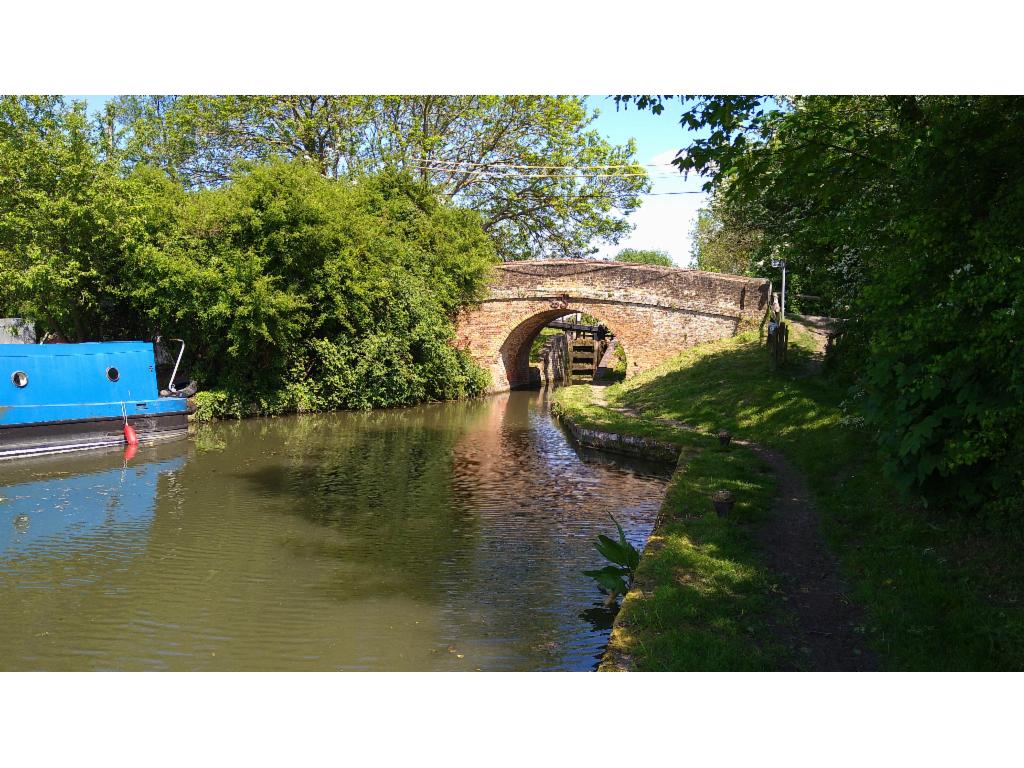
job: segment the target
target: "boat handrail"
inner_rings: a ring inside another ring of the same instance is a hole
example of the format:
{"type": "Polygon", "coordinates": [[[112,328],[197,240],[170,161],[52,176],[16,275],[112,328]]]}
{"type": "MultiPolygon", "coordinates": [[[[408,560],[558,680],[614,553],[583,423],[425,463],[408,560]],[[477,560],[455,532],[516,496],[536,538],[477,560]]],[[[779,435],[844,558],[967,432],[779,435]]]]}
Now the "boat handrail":
{"type": "Polygon", "coordinates": [[[169,383],[168,390],[173,393],[177,392],[174,383],[177,371],[181,361],[185,347],[185,342],[181,339],[171,339],[171,341],[176,341],[181,343],[181,347],[173,370],[171,374],[169,383]]]}

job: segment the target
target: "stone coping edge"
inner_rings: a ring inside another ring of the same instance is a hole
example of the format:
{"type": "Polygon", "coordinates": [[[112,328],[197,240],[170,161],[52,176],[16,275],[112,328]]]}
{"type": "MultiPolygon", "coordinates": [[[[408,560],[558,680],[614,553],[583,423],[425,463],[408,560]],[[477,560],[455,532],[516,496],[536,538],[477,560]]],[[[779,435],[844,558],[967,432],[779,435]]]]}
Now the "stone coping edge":
{"type": "Polygon", "coordinates": [[[575,441],[584,447],[631,456],[638,458],[676,464],[683,450],[679,446],[663,441],[582,427],[566,415],[553,410],[552,412],[556,419],[565,426],[575,441]]]}

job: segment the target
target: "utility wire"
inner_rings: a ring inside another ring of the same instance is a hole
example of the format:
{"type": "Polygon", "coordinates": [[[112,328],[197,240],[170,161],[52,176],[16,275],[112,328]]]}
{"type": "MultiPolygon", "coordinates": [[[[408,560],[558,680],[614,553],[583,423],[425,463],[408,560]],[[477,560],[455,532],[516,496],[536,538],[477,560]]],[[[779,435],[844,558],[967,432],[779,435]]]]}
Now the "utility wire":
{"type": "Polygon", "coordinates": [[[491,168],[500,167],[514,169],[562,169],[575,170],[646,167],[655,168],[663,168],[673,167],[673,163],[651,164],[635,164],[595,165],[534,165],[505,163],[500,161],[485,163],[466,161],[455,161],[412,157],[408,162],[427,164],[437,164],[453,166],[471,166],[491,168]]]}
{"type": "Polygon", "coordinates": [[[558,179],[581,178],[591,179],[600,178],[632,178],[639,177],[664,180],[682,178],[679,174],[665,174],[653,175],[646,172],[602,173],[535,173],[505,172],[503,168],[497,167],[487,170],[476,170],[459,168],[431,167],[407,165],[408,170],[453,174],[462,174],[477,178],[537,178],[558,179]]]}
{"type": "Polygon", "coordinates": [[[536,174],[514,173],[498,173],[487,171],[462,171],[457,169],[439,168],[423,168],[412,166],[409,170],[451,173],[463,173],[474,178],[511,178],[528,179],[532,178],[555,179],[586,178],[590,179],[601,178],[624,178],[635,177],[652,178],[646,173],[594,174],[536,174]]]}
{"type": "MultiPolygon", "coordinates": [[[[409,163],[426,163],[430,165],[408,165],[409,170],[455,174],[462,174],[481,179],[528,179],[532,178],[551,179],[564,179],[581,178],[586,179],[643,177],[653,180],[684,179],[681,175],[673,173],[653,175],[645,172],[633,173],[610,173],[606,174],[586,173],[525,173],[511,172],[517,169],[540,169],[584,171],[588,168],[600,169],[613,168],[636,168],[636,165],[555,166],[495,164],[476,163],[457,161],[425,160],[420,158],[410,158],[409,163]],[[482,166],[486,170],[476,170],[462,166],[482,166]],[[434,167],[443,164],[453,167],[434,167]]],[[[702,194],[708,194],[701,190],[637,193],[645,197],[702,194]]],[[[671,164],[649,164],[641,167],[672,167],[671,164]]]]}

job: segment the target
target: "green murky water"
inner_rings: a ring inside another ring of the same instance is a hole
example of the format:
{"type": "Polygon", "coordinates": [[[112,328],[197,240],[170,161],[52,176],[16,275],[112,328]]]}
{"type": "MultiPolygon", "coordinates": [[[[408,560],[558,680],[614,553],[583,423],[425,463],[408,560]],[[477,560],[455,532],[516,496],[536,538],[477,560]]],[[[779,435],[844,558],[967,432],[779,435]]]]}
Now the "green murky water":
{"type": "Polygon", "coordinates": [[[610,616],[600,609],[601,594],[579,570],[601,564],[591,544],[598,532],[610,533],[609,511],[616,514],[636,544],[646,539],[664,493],[666,470],[576,451],[550,417],[541,393],[519,392],[475,402],[432,405],[397,411],[293,417],[204,426],[187,439],[144,449],[127,462],[115,451],[0,463],[0,670],[505,670],[592,669],[607,640],[610,616]]]}

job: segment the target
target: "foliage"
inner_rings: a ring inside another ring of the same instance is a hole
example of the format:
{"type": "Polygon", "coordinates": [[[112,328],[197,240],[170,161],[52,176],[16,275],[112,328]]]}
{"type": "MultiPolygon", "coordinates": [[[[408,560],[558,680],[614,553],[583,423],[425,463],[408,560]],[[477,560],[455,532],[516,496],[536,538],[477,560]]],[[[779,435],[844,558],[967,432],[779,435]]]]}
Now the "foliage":
{"type": "Polygon", "coordinates": [[[187,342],[193,375],[207,392],[197,400],[200,417],[403,405],[473,395],[487,386],[486,374],[450,344],[457,310],[480,297],[495,256],[477,213],[439,201],[425,184],[405,174],[390,172],[343,181],[327,178],[311,163],[275,161],[253,166],[217,188],[187,192],[161,171],[139,163],[128,174],[104,156],[104,137],[89,131],[82,106],[55,99],[3,97],[0,110],[0,314],[24,316],[69,341],[177,336],[187,342]]]}
{"type": "Polygon", "coordinates": [[[167,96],[121,97],[113,106],[117,151],[125,164],[148,163],[164,168],[172,177],[194,188],[226,183],[243,163],[262,163],[275,158],[308,160],[327,177],[339,178],[400,169],[428,183],[438,196],[478,212],[503,259],[549,256],[579,257],[594,251],[591,241],[616,242],[632,228],[615,210],[627,214],[639,206],[639,194],[650,188],[645,169],[635,162],[635,144],[613,145],[589,128],[597,113],[589,113],[581,98],[558,96],[167,96]]]}
{"type": "Polygon", "coordinates": [[[708,207],[700,209],[691,232],[691,256],[696,269],[704,271],[753,276],[766,273],[766,258],[762,247],[763,237],[759,230],[748,227],[741,218],[730,212],[723,197],[715,195],[708,207]]]}
{"type": "MultiPolygon", "coordinates": [[[[855,377],[864,394],[864,413],[882,451],[888,476],[930,505],[986,515],[1018,530],[1024,523],[1024,467],[1019,460],[1024,443],[1024,355],[1020,355],[1020,298],[1024,293],[1024,185],[1024,149],[1017,136],[1024,113],[1024,99],[1018,97],[916,96],[860,97],[807,96],[770,100],[753,97],[706,97],[684,102],[682,123],[703,131],[676,163],[682,170],[704,172],[734,218],[762,234],[768,253],[785,257],[801,291],[822,296],[824,312],[848,319],[846,334],[837,346],[837,369],[855,377]]],[[[664,109],[667,99],[645,96],[628,102],[664,109]]]]}
{"type": "Polygon", "coordinates": [[[132,336],[142,332],[132,308],[130,289],[124,277],[132,268],[132,257],[161,225],[157,200],[133,178],[121,178],[110,165],[101,162],[82,105],[68,105],[58,97],[0,97],[0,314],[38,319],[42,328],[72,342],[123,331],[132,336]]]}
{"type": "Polygon", "coordinates": [[[595,547],[600,554],[612,564],[599,569],[583,571],[584,575],[591,576],[599,586],[607,592],[610,600],[614,600],[617,595],[624,594],[630,589],[640,560],[640,553],[626,538],[622,527],[614,517],[610,516],[618,531],[618,542],[604,535],[599,535],[595,547]]]}
{"type": "Polygon", "coordinates": [[[646,250],[629,248],[625,248],[620,250],[615,257],[615,261],[630,263],[636,263],[670,267],[676,266],[671,257],[666,251],[658,250],[646,250]]]}
{"type": "Polygon", "coordinates": [[[559,329],[543,327],[538,333],[531,344],[530,356],[529,358],[531,363],[540,362],[542,349],[549,339],[564,332],[559,329]]]}
{"type": "Polygon", "coordinates": [[[480,392],[484,381],[466,357],[451,347],[454,315],[460,306],[479,297],[493,253],[473,213],[440,205],[422,186],[402,176],[386,175],[351,185],[327,179],[307,164],[278,162],[256,168],[227,186],[195,193],[184,203],[181,222],[143,273],[148,312],[166,326],[165,333],[187,339],[202,355],[198,362],[204,380],[221,383],[265,413],[406,405],[429,399],[446,399],[480,392]]]}
{"type": "Polygon", "coordinates": [[[613,373],[622,375],[624,377],[627,370],[627,358],[624,347],[621,343],[617,343],[614,350],[614,356],[615,360],[613,368],[613,373]]]}

